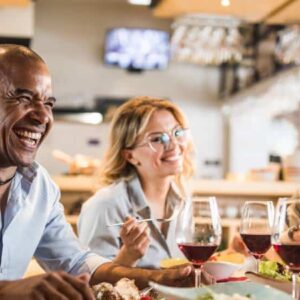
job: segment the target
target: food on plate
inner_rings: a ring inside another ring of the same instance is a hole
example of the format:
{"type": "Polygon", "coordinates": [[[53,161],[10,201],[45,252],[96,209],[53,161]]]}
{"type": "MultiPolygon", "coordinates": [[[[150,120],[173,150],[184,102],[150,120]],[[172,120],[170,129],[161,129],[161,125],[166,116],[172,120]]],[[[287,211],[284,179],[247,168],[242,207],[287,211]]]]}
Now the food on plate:
{"type": "Polygon", "coordinates": [[[278,262],[272,261],[261,261],[259,265],[259,274],[273,279],[285,281],[291,281],[292,279],[292,274],[289,270],[288,271],[284,265],[278,262]]]}
{"type": "Polygon", "coordinates": [[[239,294],[228,295],[221,293],[223,294],[218,294],[209,292],[209,293],[202,295],[198,297],[197,296],[197,300],[245,300],[254,299],[250,297],[252,296],[242,296],[239,294]]]}
{"type": "Polygon", "coordinates": [[[139,291],[134,282],[134,280],[130,280],[126,278],[123,278],[117,282],[115,286],[115,290],[118,292],[121,297],[122,300],[131,300],[140,299],[139,291]]]}
{"type": "Polygon", "coordinates": [[[166,269],[166,268],[170,268],[184,264],[186,264],[190,262],[185,258],[168,258],[160,261],[160,267],[166,269]]]}
{"type": "Polygon", "coordinates": [[[141,295],[140,300],[152,300],[151,296],[145,295],[147,296],[142,296],[141,295]]]}
{"type": "Polygon", "coordinates": [[[209,291],[209,292],[203,295],[197,297],[197,300],[244,300],[255,299],[251,297],[251,295],[242,296],[242,295],[235,293],[232,295],[228,295],[221,293],[216,293],[212,291],[209,291]]]}
{"type": "Polygon", "coordinates": [[[116,292],[113,286],[109,283],[104,282],[97,285],[93,286],[93,289],[96,299],[101,300],[121,300],[121,299],[120,295],[116,292]]]}
{"type": "Polygon", "coordinates": [[[139,300],[140,298],[139,291],[135,284],[134,285],[134,280],[130,280],[126,278],[123,278],[117,282],[115,286],[109,283],[103,282],[97,285],[93,286],[93,290],[96,298],[98,300],[139,300]]]}
{"type": "Polygon", "coordinates": [[[222,251],[224,252],[219,252],[213,255],[210,259],[210,261],[227,262],[229,262],[239,264],[244,264],[246,259],[244,255],[236,252],[232,252],[222,251]]]}

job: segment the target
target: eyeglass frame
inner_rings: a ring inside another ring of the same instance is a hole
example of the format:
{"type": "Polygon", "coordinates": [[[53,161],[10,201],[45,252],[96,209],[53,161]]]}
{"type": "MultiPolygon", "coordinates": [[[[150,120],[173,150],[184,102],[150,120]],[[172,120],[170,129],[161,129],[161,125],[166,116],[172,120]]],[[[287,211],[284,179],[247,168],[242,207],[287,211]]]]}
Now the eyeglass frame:
{"type": "Polygon", "coordinates": [[[189,132],[190,128],[178,126],[179,127],[176,127],[172,130],[168,132],[164,132],[152,133],[147,137],[148,141],[144,142],[143,142],[140,144],[135,145],[131,147],[126,148],[129,149],[134,149],[139,147],[148,146],[149,146],[150,149],[155,152],[158,152],[153,146],[150,140],[149,139],[151,136],[151,134],[160,134],[160,136],[167,135],[169,139],[168,144],[161,142],[164,148],[164,152],[166,150],[166,146],[169,146],[172,140],[173,140],[173,143],[175,139],[176,143],[177,144],[181,144],[183,143],[179,143],[174,134],[177,130],[182,130],[186,135],[186,132],[189,132]],[[170,134],[171,131],[171,136],[170,134]]]}

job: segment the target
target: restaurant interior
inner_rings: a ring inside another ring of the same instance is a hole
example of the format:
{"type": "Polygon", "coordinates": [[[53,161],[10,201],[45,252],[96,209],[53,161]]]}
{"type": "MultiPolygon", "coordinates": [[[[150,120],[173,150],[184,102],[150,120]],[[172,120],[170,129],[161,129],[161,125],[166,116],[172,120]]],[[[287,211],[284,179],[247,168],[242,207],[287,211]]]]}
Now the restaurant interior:
{"type": "MultiPolygon", "coordinates": [[[[196,209],[207,197],[216,197],[222,226],[222,239],[219,251],[227,249],[241,228],[241,221],[246,201],[271,201],[276,208],[280,198],[297,198],[300,194],[300,24],[300,0],[77,0],[0,0],[0,43],[15,43],[29,46],[45,59],[52,75],[54,96],[58,99],[54,109],[54,126],[39,150],[36,160],[45,167],[61,191],[61,199],[67,220],[77,235],[77,223],[82,204],[99,189],[98,173],[108,142],[109,129],[114,111],[132,97],[143,95],[166,98],[178,105],[187,117],[193,141],[196,172],[190,185],[192,199],[196,209]]],[[[25,275],[29,276],[43,272],[34,259],[25,275]]],[[[230,263],[240,263],[240,256],[232,257],[228,253],[230,263]]],[[[195,211],[193,221],[202,223],[200,216],[195,211]]],[[[242,277],[241,272],[237,272],[237,278],[242,277]]],[[[291,287],[282,289],[291,292],[291,287]]]]}

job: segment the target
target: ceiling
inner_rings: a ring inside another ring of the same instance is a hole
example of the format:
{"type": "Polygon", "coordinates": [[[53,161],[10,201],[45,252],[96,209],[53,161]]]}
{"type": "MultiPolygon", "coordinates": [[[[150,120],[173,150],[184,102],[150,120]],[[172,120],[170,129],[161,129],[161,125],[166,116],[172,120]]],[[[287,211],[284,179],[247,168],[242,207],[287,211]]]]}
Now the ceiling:
{"type": "Polygon", "coordinates": [[[31,1],[32,0],[0,0],[0,6],[24,6],[28,5],[31,1]]]}
{"type": "Polygon", "coordinates": [[[223,7],[221,4],[221,0],[161,0],[154,10],[154,14],[156,17],[167,18],[173,18],[183,14],[194,13],[214,14],[223,15],[231,15],[245,20],[249,22],[263,22],[271,24],[283,24],[299,22],[300,20],[300,0],[230,0],[231,5],[227,7],[223,7]]]}
{"type": "MultiPolygon", "coordinates": [[[[221,6],[221,0],[154,0],[160,3],[153,9],[154,16],[161,18],[174,18],[183,14],[200,13],[206,14],[229,15],[243,19],[246,21],[255,23],[264,22],[270,24],[277,24],[300,23],[300,0],[230,0],[231,5],[227,7],[221,6]]],[[[0,6],[24,6],[29,4],[32,0],[0,0],[0,6]]],[[[127,0],[67,0],[71,2],[86,2],[95,3],[99,2],[120,3],[127,3],[127,0]]]]}

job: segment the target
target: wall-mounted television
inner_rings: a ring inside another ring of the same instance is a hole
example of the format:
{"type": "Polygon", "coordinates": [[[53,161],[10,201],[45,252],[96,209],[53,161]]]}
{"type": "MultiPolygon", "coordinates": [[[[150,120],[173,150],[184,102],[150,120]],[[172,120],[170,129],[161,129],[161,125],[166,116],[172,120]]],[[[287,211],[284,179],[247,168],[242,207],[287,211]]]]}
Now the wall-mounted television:
{"type": "Polygon", "coordinates": [[[169,59],[169,33],[161,30],[136,28],[115,28],[107,31],[105,41],[104,60],[105,64],[117,66],[124,69],[136,71],[159,69],[164,69],[167,67],[169,59]]]}

